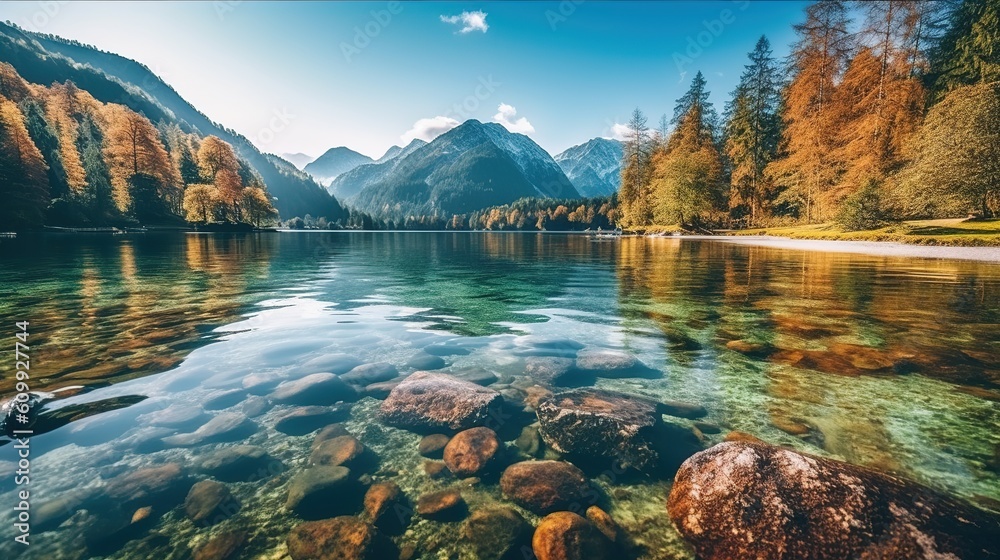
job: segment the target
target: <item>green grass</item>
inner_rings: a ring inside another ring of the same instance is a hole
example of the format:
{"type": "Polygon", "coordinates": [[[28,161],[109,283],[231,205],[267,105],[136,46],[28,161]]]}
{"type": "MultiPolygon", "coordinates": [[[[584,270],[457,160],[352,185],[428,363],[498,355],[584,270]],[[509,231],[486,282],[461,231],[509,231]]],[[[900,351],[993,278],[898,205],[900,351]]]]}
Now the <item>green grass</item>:
{"type": "Polygon", "coordinates": [[[972,220],[956,218],[952,219],[920,220],[908,221],[891,224],[875,230],[859,231],[844,231],[838,226],[831,223],[774,227],[731,231],[724,232],[729,235],[762,235],[803,239],[862,241],[885,241],[927,245],[966,246],[1000,246],[1000,219],[986,220],[972,220]]]}

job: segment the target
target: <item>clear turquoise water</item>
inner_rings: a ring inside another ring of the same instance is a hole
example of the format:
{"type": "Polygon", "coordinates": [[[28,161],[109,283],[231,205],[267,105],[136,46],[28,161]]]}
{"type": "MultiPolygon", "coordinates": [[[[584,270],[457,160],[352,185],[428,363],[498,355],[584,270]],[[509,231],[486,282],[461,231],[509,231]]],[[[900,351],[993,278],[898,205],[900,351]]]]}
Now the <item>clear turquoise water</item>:
{"type": "MultiPolygon", "coordinates": [[[[50,404],[49,432],[32,439],[31,492],[36,506],[80,488],[101,488],[107,478],[146,465],[175,461],[185,464],[219,444],[149,452],[142,442],[160,434],[142,422],[142,415],[176,403],[197,404],[241,384],[248,374],[289,379],[322,370],[323,358],[343,353],[365,362],[391,362],[406,373],[405,362],[430,344],[457,344],[470,352],[445,357],[451,370],[477,366],[497,373],[502,387],[523,377],[523,349],[538,335],[628,351],[665,374],[659,379],[600,379],[597,386],[646,396],[703,404],[723,434],[706,436],[710,445],[731,429],[748,432],[768,441],[902,475],[992,508],[1000,499],[1000,265],[967,261],[894,258],[756,247],[711,241],[631,238],[607,241],[558,234],[289,232],[249,235],[24,236],[0,241],[0,318],[31,321],[33,389],[85,384],[94,389],[50,404]],[[725,346],[733,339],[766,344],[777,350],[768,357],[749,357],[725,346]]],[[[291,470],[270,481],[231,485],[245,506],[237,515],[210,529],[196,527],[179,511],[166,512],[148,534],[125,543],[111,558],[182,558],[214,533],[243,527],[253,534],[247,557],[282,558],[284,538],[297,519],[282,510],[287,478],[305,464],[312,436],[289,437],[273,430],[274,419],[290,407],[278,406],[254,420],[260,429],[246,439],[285,461],[291,470]]],[[[642,558],[689,558],[666,517],[664,503],[669,481],[600,481],[610,498],[609,511],[646,550],[642,558]]],[[[382,459],[382,468],[411,495],[455,483],[430,481],[421,471],[416,435],[376,424],[377,401],[366,398],[356,405],[347,426],[382,459]]],[[[83,511],[56,530],[35,534],[27,552],[2,542],[0,555],[33,558],[84,558],[78,532],[88,519],[83,511]]],[[[453,524],[419,520],[397,541],[416,545],[418,558],[469,558],[453,524]]],[[[9,527],[13,493],[10,446],[0,447],[0,526],[9,527]]],[[[464,492],[471,507],[502,499],[495,485],[483,483],[464,492]]],[[[0,364],[4,397],[11,392],[12,359],[0,364]]]]}

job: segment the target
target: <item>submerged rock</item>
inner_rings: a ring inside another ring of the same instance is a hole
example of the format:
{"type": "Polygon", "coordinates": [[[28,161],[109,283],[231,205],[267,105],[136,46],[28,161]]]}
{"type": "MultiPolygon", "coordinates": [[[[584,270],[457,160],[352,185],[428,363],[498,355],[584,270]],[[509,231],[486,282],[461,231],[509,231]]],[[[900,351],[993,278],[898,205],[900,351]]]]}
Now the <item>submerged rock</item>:
{"type": "Polygon", "coordinates": [[[288,552],[293,560],[382,560],[399,557],[390,541],[378,532],[375,527],[354,516],[342,516],[320,521],[307,522],[299,525],[292,530],[287,539],[288,552]]]}
{"type": "Polygon", "coordinates": [[[422,456],[434,459],[438,459],[442,457],[445,447],[450,440],[449,436],[442,434],[429,434],[421,439],[418,445],[418,453],[422,456]]]}
{"type": "Polygon", "coordinates": [[[174,504],[179,503],[190,489],[191,481],[183,469],[178,463],[168,463],[160,466],[144,468],[117,476],[108,482],[104,494],[112,503],[119,505],[122,510],[133,512],[140,507],[151,506],[159,510],[164,511],[174,504]]]}
{"type": "Polygon", "coordinates": [[[242,402],[248,395],[246,389],[231,389],[233,390],[221,391],[212,394],[204,401],[203,406],[205,410],[219,410],[229,408],[242,402]]]}
{"type": "Polygon", "coordinates": [[[425,372],[416,372],[399,384],[381,404],[379,414],[382,420],[393,426],[423,430],[437,430],[442,429],[461,430],[485,424],[492,415],[496,415],[504,401],[498,392],[445,374],[425,372]]]}
{"type": "Polygon", "coordinates": [[[399,373],[396,367],[391,364],[382,362],[361,365],[354,368],[348,372],[340,375],[341,380],[348,383],[358,385],[369,385],[373,383],[388,381],[397,377],[399,373]]]}
{"type": "Polygon", "coordinates": [[[472,476],[487,470],[496,463],[501,445],[496,432],[483,426],[462,431],[455,435],[448,443],[444,449],[443,458],[450,471],[460,478],[472,476]]]}
{"type": "Polygon", "coordinates": [[[292,436],[304,435],[336,422],[347,419],[350,414],[350,407],[306,406],[291,411],[278,418],[275,423],[275,430],[292,436]]]}
{"type": "Polygon", "coordinates": [[[137,422],[159,427],[167,427],[179,429],[187,429],[202,425],[208,417],[201,407],[193,405],[181,405],[175,404],[166,408],[156,411],[141,415],[136,418],[137,422]]]}
{"type": "Polygon", "coordinates": [[[358,396],[357,391],[333,373],[315,373],[293,381],[288,381],[281,384],[272,392],[271,398],[280,403],[304,406],[317,405],[331,405],[341,401],[351,401],[356,400],[358,396]]]}
{"type": "Polygon", "coordinates": [[[587,508],[585,513],[586,519],[592,523],[610,542],[617,542],[619,537],[620,529],[618,525],[609,514],[599,507],[595,505],[587,508]]]}
{"type": "Polygon", "coordinates": [[[467,506],[459,490],[443,490],[422,495],[417,499],[416,512],[423,517],[441,521],[453,521],[460,520],[467,512],[467,506]]]}
{"type": "Polygon", "coordinates": [[[532,548],[537,560],[609,560],[612,556],[611,542],[586,519],[572,512],[560,511],[546,516],[539,523],[532,538],[532,548]]]}
{"type": "Polygon", "coordinates": [[[314,466],[302,471],[290,481],[285,507],[304,517],[321,517],[333,514],[342,514],[354,511],[353,497],[359,491],[357,482],[351,479],[351,470],[342,466],[314,466]]]}
{"type": "Polygon", "coordinates": [[[193,560],[229,560],[237,557],[247,542],[248,535],[246,531],[227,531],[216,536],[203,545],[194,550],[193,555],[193,560]]]}
{"type": "Polygon", "coordinates": [[[540,403],[536,411],[540,424],[540,433],[545,443],[560,453],[571,454],[588,458],[602,458],[643,471],[653,471],[661,462],[658,450],[662,419],[656,402],[640,397],[596,389],[578,389],[556,394],[540,403]]]}
{"type": "Polygon", "coordinates": [[[630,354],[622,351],[607,349],[587,349],[579,352],[576,357],[575,369],[601,377],[612,378],[635,377],[654,378],[662,376],[661,372],[646,365],[630,354]]]}
{"type": "Polygon", "coordinates": [[[447,366],[446,361],[441,357],[422,352],[409,359],[406,364],[407,367],[416,370],[423,370],[425,371],[441,369],[447,366]]]}
{"type": "Polygon", "coordinates": [[[201,444],[233,441],[244,439],[257,431],[257,425],[241,413],[235,412],[225,412],[214,417],[195,431],[191,433],[175,435],[161,438],[165,444],[177,447],[188,447],[201,444]]]}
{"type": "Polygon", "coordinates": [[[538,426],[536,425],[530,425],[523,428],[521,433],[515,441],[515,445],[520,452],[529,457],[537,457],[542,448],[542,444],[538,426]]]}
{"type": "Polygon", "coordinates": [[[210,525],[220,522],[238,512],[241,505],[224,484],[211,480],[203,480],[192,486],[185,500],[184,506],[185,512],[190,519],[197,524],[210,525]]]}
{"type": "Polygon", "coordinates": [[[518,504],[538,514],[543,514],[562,509],[568,509],[573,503],[582,506],[586,502],[596,501],[597,496],[583,472],[578,468],[568,462],[543,460],[519,462],[508,467],[501,476],[500,483],[503,495],[518,504]]]}
{"type": "Polygon", "coordinates": [[[525,359],[525,373],[529,378],[549,386],[558,387],[579,387],[592,385],[596,380],[596,376],[593,371],[580,370],[575,367],[575,361],[571,358],[557,357],[533,356],[525,359]]]}
{"type": "Polygon", "coordinates": [[[890,560],[987,558],[996,556],[996,536],[1000,534],[1000,519],[916,484],[843,462],[800,454],[784,448],[753,442],[725,442],[692,457],[679,469],[668,500],[668,511],[675,524],[704,560],[742,558],[819,560],[849,558],[890,560]]]}
{"type": "Polygon", "coordinates": [[[462,535],[465,541],[471,544],[478,560],[522,560],[521,547],[530,544],[532,528],[517,511],[510,507],[496,506],[474,511],[463,526],[462,535]]]}
{"type": "Polygon", "coordinates": [[[279,474],[285,470],[284,464],[271,456],[261,447],[246,445],[236,445],[218,449],[204,456],[199,465],[199,470],[219,480],[226,482],[243,482],[266,478],[279,474]]]}
{"type": "Polygon", "coordinates": [[[400,503],[403,497],[402,491],[396,483],[391,481],[372,484],[368,489],[365,494],[363,501],[364,509],[368,519],[375,523],[384,515],[391,511],[394,506],[400,503]]]}
{"type": "Polygon", "coordinates": [[[365,448],[357,439],[350,435],[343,435],[332,438],[321,443],[314,448],[310,456],[309,462],[313,465],[323,465],[332,466],[349,465],[363,454],[365,448]]]}
{"type": "Polygon", "coordinates": [[[318,432],[311,445],[311,451],[316,449],[322,443],[333,438],[345,435],[352,435],[343,424],[337,423],[328,425],[318,432]]]}

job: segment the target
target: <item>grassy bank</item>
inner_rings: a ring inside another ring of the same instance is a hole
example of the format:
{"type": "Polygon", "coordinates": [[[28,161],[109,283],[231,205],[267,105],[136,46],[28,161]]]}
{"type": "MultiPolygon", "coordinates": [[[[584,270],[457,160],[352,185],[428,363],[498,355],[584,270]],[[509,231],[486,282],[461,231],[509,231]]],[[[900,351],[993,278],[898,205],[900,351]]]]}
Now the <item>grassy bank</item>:
{"type": "Polygon", "coordinates": [[[896,242],[925,245],[966,246],[1000,246],[1000,219],[988,220],[939,219],[907,221],[893,224],[876,230],[858,231],[844,231],[835,224],[816,224],[752,229],[724,232],[728,235],[761,235],[799,239],[896,242]]]}

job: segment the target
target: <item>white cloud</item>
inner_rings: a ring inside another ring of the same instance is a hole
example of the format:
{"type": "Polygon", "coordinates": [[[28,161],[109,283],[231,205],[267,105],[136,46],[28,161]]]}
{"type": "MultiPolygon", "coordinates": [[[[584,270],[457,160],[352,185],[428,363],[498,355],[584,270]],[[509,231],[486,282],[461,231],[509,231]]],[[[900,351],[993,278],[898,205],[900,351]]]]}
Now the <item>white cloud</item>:
{"type": "Polygon", "coordinates": [[[629,132],[629,128],[627,125],[615,122],[610,129],[611,134],[610,138],[621,141],[625,141],[629,132]]]}
{"type": "Polygon", "coordinates": [[[528,120],[524,117],[515,119],[517,112],[516,108],[502,102],[498,107],[498,113],[493,116],[494,121],[502,125],[511,132],[515,133],[530,134],[535,132],[534,128],[528,120]]]}
{"type": "Polygon", "coordinates": [[[465,11],[458,15],[450,16],[440,15],[441,22],[452,24],[457,24],[461,23],[464,26],[458,32],[464,34],[474,31],[479,31],[486,33],[489,27],[486,21],[487,13],[480,11],[472,11],[474,12],[465,11]]]}
{"type": "Polygon", "coordinates": [[[435,117],[419,119],[411,128],[401,136],[404,145],[416,138],[429,142],[438,136],[454,128],[460,124],[459,120],[444,116],[435,116],[435,117]]]}

